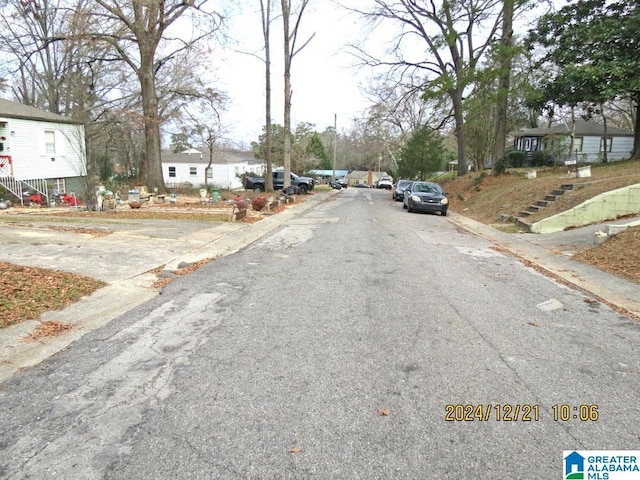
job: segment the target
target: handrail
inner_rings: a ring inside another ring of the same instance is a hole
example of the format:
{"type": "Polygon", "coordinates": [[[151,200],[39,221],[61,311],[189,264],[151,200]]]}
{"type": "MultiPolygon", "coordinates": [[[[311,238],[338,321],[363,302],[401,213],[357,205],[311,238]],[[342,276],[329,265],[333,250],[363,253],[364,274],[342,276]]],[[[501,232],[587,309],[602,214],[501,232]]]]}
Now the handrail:
{"type": "Polygon", "coordinates": [[[24,206],[24,195],[23,191],[25,187],[38,193],[44,196],[48,204],[49,201],[48,190],[48,185],[46,179],[39,179],[19,180],[12,176],[4,176],[0,178],[0,184],[8,190],[20,200],[22,206],[24,206]]]}

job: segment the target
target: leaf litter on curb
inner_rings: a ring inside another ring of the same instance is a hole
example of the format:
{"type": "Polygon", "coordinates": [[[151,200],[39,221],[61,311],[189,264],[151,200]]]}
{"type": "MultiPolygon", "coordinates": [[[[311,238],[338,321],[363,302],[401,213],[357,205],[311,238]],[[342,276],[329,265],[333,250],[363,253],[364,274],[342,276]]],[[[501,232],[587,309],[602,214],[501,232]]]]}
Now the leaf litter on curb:
{"type": "Polygon", "coordinates": [[[44,338],[59,336],[65,332],[73,328],[75,325],[71,324],[67,324],[57,321],[49,321],[39,324],[30,335],[22,339],[23,342],[30,343],[39,341],[44,338]]]}

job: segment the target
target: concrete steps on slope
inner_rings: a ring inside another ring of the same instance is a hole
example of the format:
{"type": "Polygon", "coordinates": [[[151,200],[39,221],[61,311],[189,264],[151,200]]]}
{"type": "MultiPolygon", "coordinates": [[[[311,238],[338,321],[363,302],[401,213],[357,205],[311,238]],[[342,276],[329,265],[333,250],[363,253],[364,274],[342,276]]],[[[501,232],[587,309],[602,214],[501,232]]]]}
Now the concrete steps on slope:
{"type": "Polygon", "coordinates": [[[525,220],[530,216],[549,206],[559,198],[567,193],[578,189],[584,186],[584,183],[574,184],[569,183],[567,184],[561,184],[559,188],[555,189],[540,200],[536,200],[534,203],[529,205],[526,209],[521,211],[515,219],[515,223],[519,226],[528,230],[529,230],[530,224],[525,220]]]}

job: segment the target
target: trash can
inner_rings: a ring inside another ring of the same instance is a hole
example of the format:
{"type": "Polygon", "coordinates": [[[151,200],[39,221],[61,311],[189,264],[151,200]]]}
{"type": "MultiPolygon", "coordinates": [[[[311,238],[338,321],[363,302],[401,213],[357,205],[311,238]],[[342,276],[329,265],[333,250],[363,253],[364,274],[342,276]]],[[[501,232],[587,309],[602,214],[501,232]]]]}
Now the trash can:
{"type": "Polygon", "coordinates": [[[140,194],[138,190],[132,189],[134,190],[129,190],[128,195],[128,201],[129,203],[134,202],[140,202],[140,194]]]}
{"type": "Polygon", "coordinates": [[[215,190],[212,193],[212,199],[213,203],[217,203],[219,200],[219,191],[215,190]]]}

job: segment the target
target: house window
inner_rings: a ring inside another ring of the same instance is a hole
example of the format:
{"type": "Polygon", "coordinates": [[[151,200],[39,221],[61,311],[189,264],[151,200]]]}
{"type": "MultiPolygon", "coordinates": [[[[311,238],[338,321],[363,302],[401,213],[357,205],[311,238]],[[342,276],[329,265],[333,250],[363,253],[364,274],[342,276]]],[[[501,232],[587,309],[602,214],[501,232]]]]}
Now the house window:
{"type": "Polygon", "coordinates": [[[607,152],[611,152],[612,150],[612,138],[608,138],[602,137],[601,136],[600,149],[601,152],[605,150],[605,147],[607,152]]]}
{"type": "Polygon", "coordinates": [[[174,166],[170,166],[168,167],[169,177],[171,178],[175,178],[176,176],[176,167],[174,166]]]}
{"type": "Polygon", "coordinates": [[[65,179],[63,178],[59,178],[54,180],[53,185],[54,190],[58,192],[59,193],[66,193],[66,188],[65,179]]]}
{"type": "Polygon", "coordinates": [[[583,138],[581,137],[575,137],[573,141],[573,148],[572,152],[582,152],[583,144],[583,138]]]}
{"type": "Polygon", "coordinates": [[[55,131],[46,130],[44,133],[45,141],[45,152],[48,154],[55,154],[56,152],[55,133],[55,131]]]}
{"type": "Polygon", "coordinates": [[[212,168],[207,168],[206,171],[206,175],[207,179],[212,179],[213,177],[213,173],[212,168]]]}
{"type": "Polygon", "coordinates": [[[197,176],[197,167],[193,166],[192,166],[190,167],[189,168],[189,172],[190,176],[197,176]]]}

